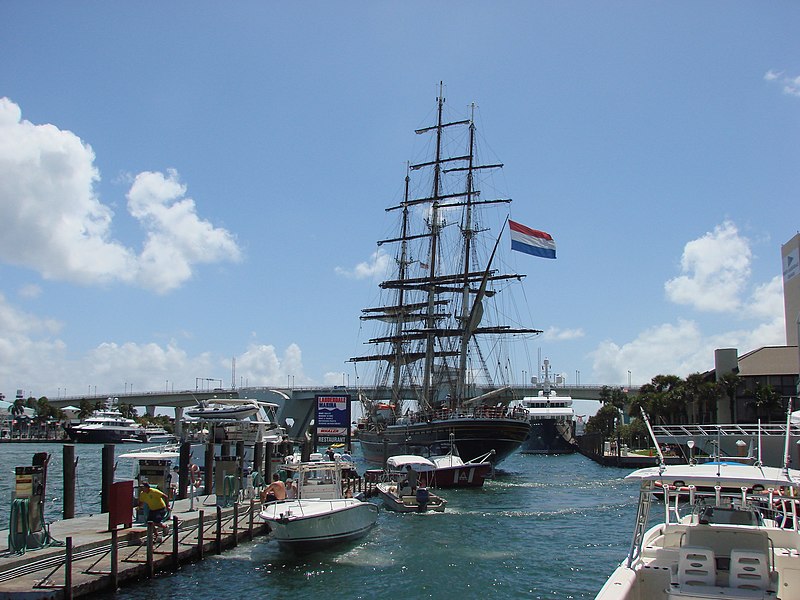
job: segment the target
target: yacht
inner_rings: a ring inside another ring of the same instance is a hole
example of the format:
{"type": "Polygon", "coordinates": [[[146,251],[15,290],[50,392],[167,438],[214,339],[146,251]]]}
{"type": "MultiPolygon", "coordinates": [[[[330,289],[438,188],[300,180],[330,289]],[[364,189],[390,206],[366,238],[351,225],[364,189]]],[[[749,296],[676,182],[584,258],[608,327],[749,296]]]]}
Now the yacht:
{"type": "Polygon", "coordinates": [[[84,443],[109,443],[132,442],[140,443],[147,441],[147,435],[144,427],[137,423],[132,419],[124,417],[118,410],[109,409],[96,412],[78,425],[66,425],[65,430],[70,439],[75,442],[84,443]]]}
{"type": "Polygon", "coordinates": [[[543,390],[539,391],[538,396],[528,396],[521,399],[512,401],[509,405],[509,409],[523,410],[527,414],[531,429],[530,433],[520,448],[520,453],[535,454],[564,454],[576,452],[576,447],[572,442],[574,436],[576,419],[573,407],[573,401],[570,396],[558,395],[556,390],[552,389],[549,377],[549,360],[544,359],[544,375],[543,390]]]}

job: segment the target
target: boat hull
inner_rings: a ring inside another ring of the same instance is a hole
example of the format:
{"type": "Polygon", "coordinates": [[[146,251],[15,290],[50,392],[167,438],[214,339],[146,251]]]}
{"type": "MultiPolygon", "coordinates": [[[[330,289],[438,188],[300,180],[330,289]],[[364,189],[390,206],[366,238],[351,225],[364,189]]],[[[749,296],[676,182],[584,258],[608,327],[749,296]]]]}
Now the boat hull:
{"type": "Polygon", "coordinates": [[[520,453],[529,454],[568,454],[576,452],[575,446],[568,441],[560,431],[555,420],[551,419],[544,419],[540,420],[532,419],[530,423],[531,427],[530,434],[520,448],[520,453]]]}
{"type": "Polygon", "coordinates": [[[382,463],[390,456],[398,454],[431,454],[431,447],[454,444],[463,460],[468,461],[495,452],[488,458],[496,465],[500,463],[520,447],[529,434],[530,424],[525,420],[509,418],[476,418],[464,417],[405,424],[391,425],[380,431],[360,431],[358,437],[364,457],[368,462],[382,463]]]}
{"type": "Polygon", "coordinates": [[[147,442],[147,437],[144,432],[96,429],[82,429],[79,427],[67,427],[65,430],[70,439],[77,443],[94,443],[99,444],[104,443],[147,442]]]}
{"type": "Polygon", "coordinates": [[[310,499],[280,502],[267,505],[261,513],[261,517],[269,524],[273,537],[282,548],[298,552],[310,552],[361,538],[376,524],[378,509],[374,504],[354,499],[315,500],[310,499]]]}
{"type": "Polygon", "coordinates": [[[433,494],[429,494],[429,500],[423,509],[418,503],[415,496],[398,496],[395,492],[396,488],[396,484],[392,482],[381,483],[376,486],[380,498],[387,509],[394,512],[407,513],[444,512],[446,504],[445,500],[433,494]]]}
{"type": "Polygon", "coordinates": [[[420,474],[420,479],[427,487],[439,489],[474,487],[479,487],[483,486],[485,479],[490,476],[493,470],[493,465],[487,461],[482,463],[466,464],[462,466],[444,467],[439,467],[434,471],[420,474]]]}

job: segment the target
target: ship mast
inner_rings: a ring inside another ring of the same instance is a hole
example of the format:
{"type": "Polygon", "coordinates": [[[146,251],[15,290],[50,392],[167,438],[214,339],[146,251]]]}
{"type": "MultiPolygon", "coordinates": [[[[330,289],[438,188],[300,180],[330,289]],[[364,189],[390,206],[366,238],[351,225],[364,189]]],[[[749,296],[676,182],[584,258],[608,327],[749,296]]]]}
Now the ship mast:
{"type": "Polygon", "coordinates": [[[427,292],[427,307],[425,353],[423,377],[422,408],[427,410],[431,405],[431,384],[434,361],[435,343],[436,339],[435,334],[436,319],[435,312],[436,286],[435,282],[437,251],[440,229],[439,218],[439,202],[441,166],[442,115],[444,102],[443,91],[443,83],[440,81],[440,91],[437,100],[437,117],[435,161],[433,167],[434,172],[430,224],[430,231],[431,235],[429,261],[429,275],[430,281],[427,292]]]}
{"type": "Polygon", "coordinates": [[[385,348],[382,352],[350,359],[351,362],[386,362],[393,373],[383,370],[376,384],[389,393],[396,415],[401,411],[402,393],[415,389],[419,410],[429,410],[435,402],[440,378],[452,373],[448,391],[454,393],[456,402],[462,404],[467,395],[468,356],[473,336],[489,334],[500,335],[542,333],[538,330],[498,325],[480,326],[483,315],[483,301],[497,293],[487,287],[487,283],[511,279],[521,280],[525,275],[498,273],[492,265],[502,232],[497,238],[487,264],[474,264],[473,253],[479,230],[476,224],[476,209],[485,205],[511,203],[510,199],[480,199],[480,191],[476,190],[475,175],[479,170],[501,168],[502,164],[476,165],[476,130],[474,120],[474,103],[469,119],[445,122],[443,85],[440,81],[435,125],[415,130],[416,134],[437,133],[432,160],[408,165],[403,200],[386,211],[402,210],[399,237],[379,241],[378,245],[400,243],[395,259],[398,266],[396,279],[383,280],[379,286],[385,290],[397,289],[393,305],[363,309],[361,319],[385,321],[391,325],[384,335],[367,340],[369,344],[385,348]],[[448,155],[445,150],[445,128],[468,125],[468,147],[463,155],[448,155]],[[460,211],[461,248],[457,254],[448,255],[445,217],[456,209],[460,211]],[[429,197],[410,197],[410,171],[427,170],[432,179],[429,197]],[[426,207],[427,220],[421,231],[413,231],[412,220],[415,205],[426,207]],[[456,189],[448,188],[446,174],[460,172],[465,181],[456,189]],[[414,240],[427,242],[419,261],[412,256],[414,240]],[[417,277],[410,276],[410,266],[417,261],[425,274],[417,277]],[[442,359],[441,373],[437,372],[437,362],[442,359]],[[452,309],[441,309],[453,303],[452,309]],[[456,364],[447,365],[448,358],[456,364]],[[454,305],[460,298],[460,308],[454,305]]]}

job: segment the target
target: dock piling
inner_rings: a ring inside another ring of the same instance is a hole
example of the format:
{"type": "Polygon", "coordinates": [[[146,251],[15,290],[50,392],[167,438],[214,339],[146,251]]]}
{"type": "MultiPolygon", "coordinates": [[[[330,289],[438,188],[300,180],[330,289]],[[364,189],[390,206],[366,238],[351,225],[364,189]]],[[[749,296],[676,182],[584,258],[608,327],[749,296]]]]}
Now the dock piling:
{"type": "Polygon", "coordinates": [[[112,590],[116,591],[118,588],[118,558],[119,554],[118,551],[118,529],[112,529],[111,534],[110,572],[110,582],[112,590]]]}
{"type": "Polygon", "coordinates": [[[65,584],[65,592],[64,596],[65,600],[72,600],[73,596],[72,575],[73,549],[73,539],[71,535],[66,538],[65,565],[64,564],[65,574],[64,578],[65,584]]]}
{"type": "Polygon", "coordinates": [[[72,519],[75,515],[75,483],[76,479],[75,448],[75,444],[63,444],[62,470],[63,474],[63,519],[72,519]]]}
{"type": "Polygon", "coordinates": [[[109,513],[111,487],[114,480],[115,458],[115,444],[104,444],[102,451],[102,472],[101,506],[100,513],[109,513]]]}
{"type": "Polygon", "coordinates": [[[222,510],[221,506],[217,505],[216,508],[216,554],[222,554],[222,510]]]}
{"type": "Polygon", "coordinates": [[[205,528],[204,511],[199,509],[198,514],[198,527],[197,534],[198,556],[199,560],[203,560],[204,556],[204,534],[205,528]]]}

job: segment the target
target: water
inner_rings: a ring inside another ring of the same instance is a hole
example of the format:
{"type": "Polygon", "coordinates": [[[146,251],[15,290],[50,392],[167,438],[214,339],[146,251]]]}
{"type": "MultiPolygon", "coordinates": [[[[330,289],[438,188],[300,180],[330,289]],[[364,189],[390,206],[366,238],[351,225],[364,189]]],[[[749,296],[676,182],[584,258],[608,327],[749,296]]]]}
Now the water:
{"type": "MultiPolygon", "coordinates": [[[[399,514],[381,510],[376,527],[358,543],[299,558],[280,551],[274,541],[263,538],[197,564],[184,566],[179,572],[129,587],[103,599],[142,600],[163,596],[175,600],[256,595],[261,600],[296,597],[321,598],[482,598],[488,594],[500,598],[593,598],[628,549],[636,510],[637,486],[621,481],[627,470],[602,467],[581,456],[541,456],[515,454],[505,461],[497,477],[478,490],[443,490],[448,506],[444,514],[399,514]]],[[[0,522],[7,528],[14,465],[28,465],[35,451],[51,451],[46,518],[52,521],[61,515],[61,445],[4,444],[0,485],[0,522]]],[[[78,445],[77,512],[89,513],[99,511],[101,446],[78,445]]],[[[128,466],[119,461],[118,478],[128,473],[128,466]]],[[[118,455],[131,448],[118,446],[118,455]]]]}

